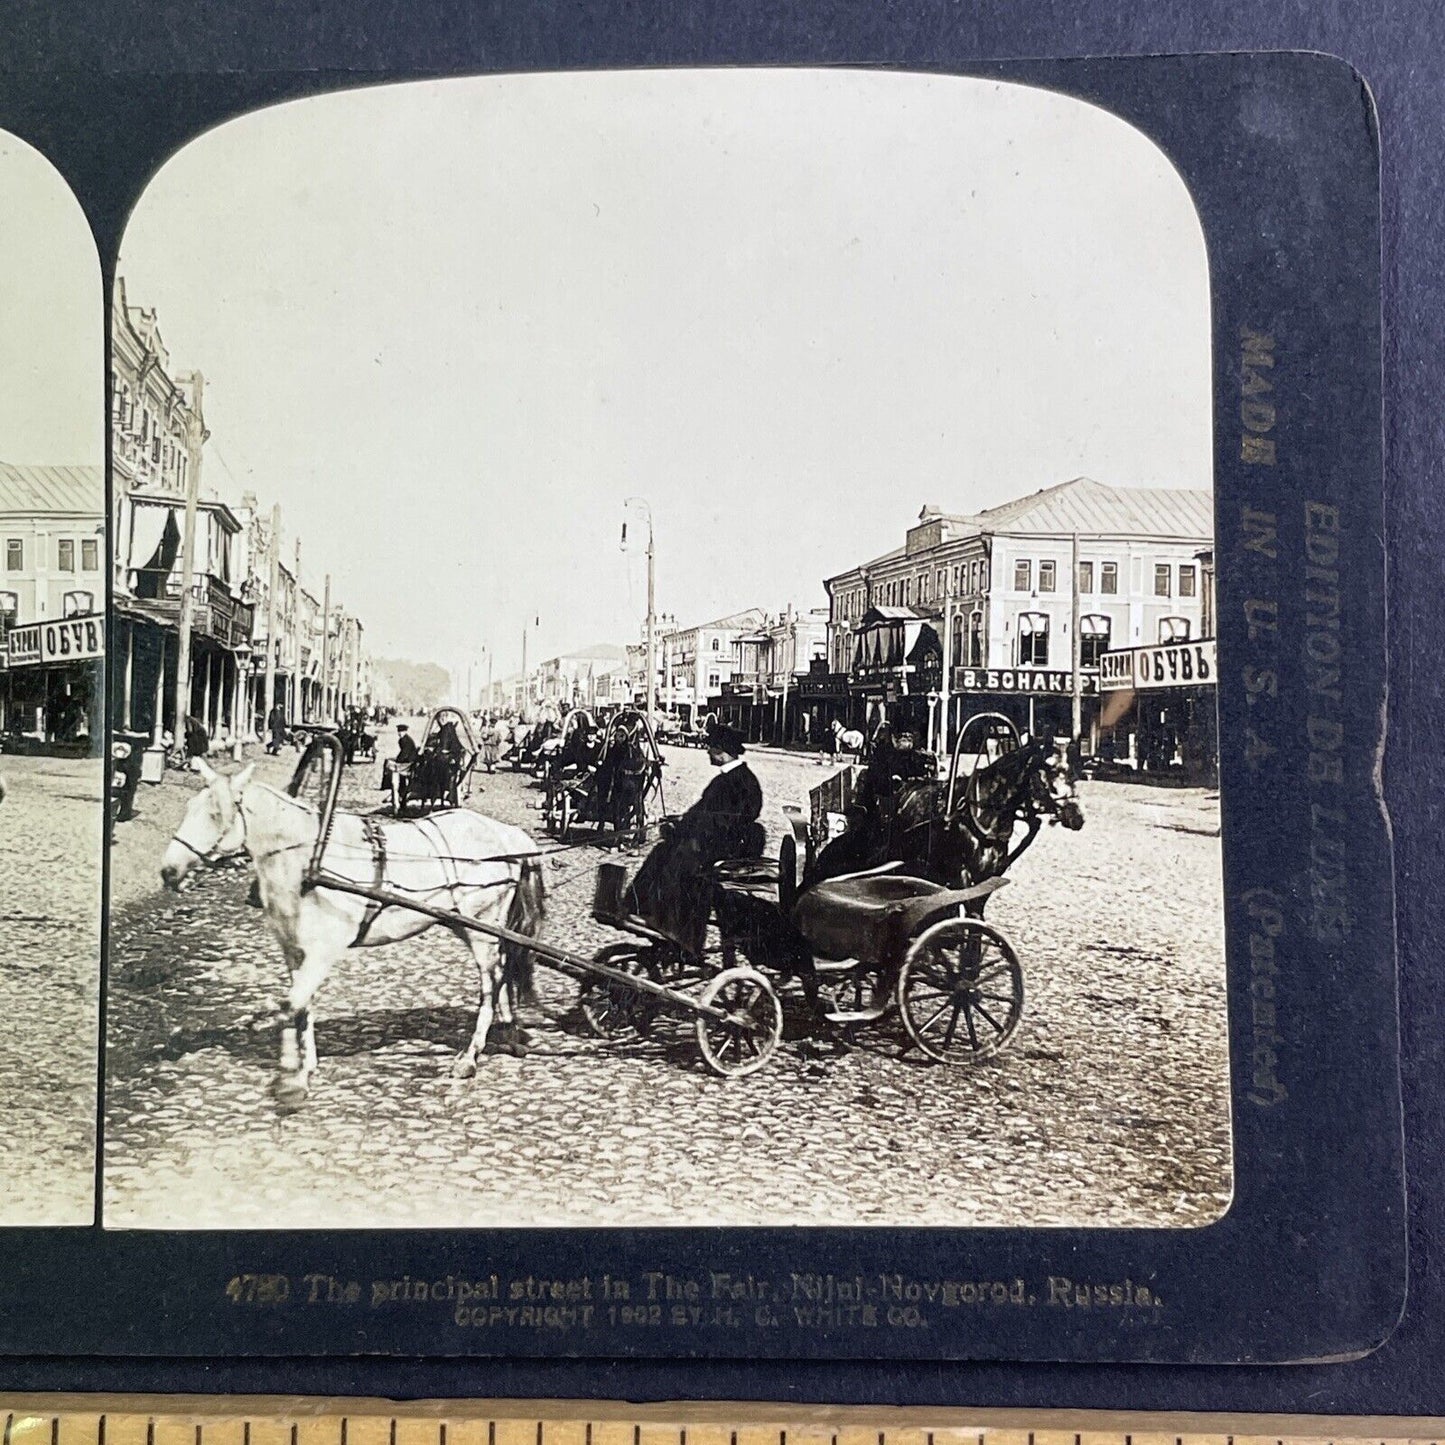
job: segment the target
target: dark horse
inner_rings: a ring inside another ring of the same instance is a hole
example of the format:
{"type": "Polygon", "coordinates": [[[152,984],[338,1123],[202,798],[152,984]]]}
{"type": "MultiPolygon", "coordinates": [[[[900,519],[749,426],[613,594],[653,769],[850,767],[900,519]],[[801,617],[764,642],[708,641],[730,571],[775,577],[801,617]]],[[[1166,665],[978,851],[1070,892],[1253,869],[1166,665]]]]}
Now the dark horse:
{"type": "Polygon", "coordinates": [[[847,831],[823,849],[807,881],[811,883],[896,862],[900,872],[956,889],[1002,875],[1035,839],[1045,818],[1077,831],[1084,823],[1065,748],[1034,737],[963,779],[948,783],[932,780],[899,780],[881,801],[851,820],[847,831]],[[1028,830],[1016,845],[1012,837],[1020,821],[1028,830]]]}

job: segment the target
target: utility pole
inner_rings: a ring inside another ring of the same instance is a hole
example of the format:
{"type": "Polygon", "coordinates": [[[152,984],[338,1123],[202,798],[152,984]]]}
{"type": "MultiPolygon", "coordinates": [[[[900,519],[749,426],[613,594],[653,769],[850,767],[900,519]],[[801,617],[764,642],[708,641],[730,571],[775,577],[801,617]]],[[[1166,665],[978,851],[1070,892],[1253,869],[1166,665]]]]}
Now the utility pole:
{"type": "Polygon", "coordinates": [[[330,665],[331,581],[330,573],[326,573],[324,581],[322,660],[322,723],[328,726],[334,722],[331,705],[330,665]]]}
{"type": "Polygon", "coordinates": [[[304,682],[301,651],[301,624],[304,619],[303,612],[301,573],[301,541],[298,534],[294,546],[294,565],[293,584],[294,588],[293,627],[293,660],[291,672],[291,694],[288,706],[288,721],[303,721],[304,682]]]}
{"type": "Polygon", "coordinates": [[[493,654],[492,649],[489,645],[486,650],[487,662],[487,706],[488,710],[495,708],[496,704],[493,692],[493,654]]]}
{"type": "MultiPolygon", "coordinates": [[[[647,568],[647,609],[645,629],[646,659],[645,692],[647,717],[650,731],[656,727],[656,682],[657,660],[656,652],[655,561],[653,523],[650,506],[644,498],[627,498],[623,506],[637,506],[645,509],[648,529],[646,552],[647,568]]],[[[621,550],[628,551],[627,523],[624,516],[621,539],[621,550]]]]}
{"type": "Polygon", "coordinates": [[[651,513],[649,506],[648,515],[647,574],[647,674],[648,678],[647,701],[647,715],[649,731],[655,731],[655,701],[656,640],[654,539],[651,513]]]}
{"type": "Polygon", "coordinates": [[[522,638],[522,675],[521,679],[522,687],[522,710],[524,718],[526,713],[530,706],[530,690],[527,659],[528,641],[528,626],[524,623],[522,638]]]}
{"type": "Polygon", "coordinates": [[[1080,565],[1080,535],[1076,530],[1072,535],[1071,563],[1072,583],[1071,589],[1072,667],[1072,740],[1075,745],[1079,744],[1082,728],[1082,662],[1081,657],[1079,577],[1080,565]]]}
{"type": "Polygon", "coordinates": [[[264,683],[262,733],[269,737],[270,718],[275,702],[275,693],[277,646],[276,628],[277,620],[277,597],[279,584],[280,508],[279,503],[273,505],[270,530],[268,594],[266,620],[267,652],[264,683]]]}
{"type": "Polygon", "coordinates": [[[190,703],[192,658],[191,641],[194,613],[192,590],[194,575],[196,521],[203,446],[207,436],[202,420],[204,378],[198,370],[183,378],[192,388],[187,440],[194,439],[195,444],[190,457],[183,531],[181,592],[178,625],[178,655],[174,736],[178,747],[184,748],[185,722],[190,703]]]}

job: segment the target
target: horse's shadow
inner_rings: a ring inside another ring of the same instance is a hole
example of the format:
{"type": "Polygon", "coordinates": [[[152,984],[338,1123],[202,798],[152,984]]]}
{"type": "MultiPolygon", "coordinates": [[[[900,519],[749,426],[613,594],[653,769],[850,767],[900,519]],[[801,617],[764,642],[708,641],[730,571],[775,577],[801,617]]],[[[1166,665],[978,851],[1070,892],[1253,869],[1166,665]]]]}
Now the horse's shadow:
{"type": "MultiPolygon", "coordinates": [[[[324,1057],[351,1057],[374,1054],[401,1043],[427,1044],[456,1053],[466,1046],[476,1024],[476,1011],[454,1006],[433,1006],[390,1011],[384,1013],[334,1017],[321,1016],[316,1023],[317,1052],[324,1057]]],[[[172,1062],[217,1047],[239,1062],[269,1065],[275,1062],[279,1047],[280,1017],[181,1029],[168,1036],[155,1052],[156,1057],[172,1062]]]]}

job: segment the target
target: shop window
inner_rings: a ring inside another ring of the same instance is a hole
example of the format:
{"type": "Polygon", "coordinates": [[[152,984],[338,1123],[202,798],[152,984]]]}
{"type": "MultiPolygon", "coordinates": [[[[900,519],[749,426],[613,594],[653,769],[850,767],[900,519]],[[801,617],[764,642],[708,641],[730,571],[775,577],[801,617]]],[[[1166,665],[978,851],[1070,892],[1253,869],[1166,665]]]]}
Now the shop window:
{"type": "Polygon", "coordinates": [[[1107,616],[1089,615],[1080,618],[1080,666],[1090,668],[1099,667],[1101,654],[1109,650],[1111,634],[1111,621],[1107,616]]]}
{"type": "Polygon", "coordinates": [[[1180,565],[1179,572],[1179,597],[1184,598],[1194,598],[1197,594],[1197,573],[1196,568],[1193,564],[1180,565]]]}
{"type": "Polygon", "coordinates": [[[75,548],[74,539],[59,539],[57,546],[57,570],[63,572],[75,572],[75,548]]]}
{"type": "Polygon", "coordinates": [[[72,590],[66,592],[63,597],[63,616],[70,617],[87,614],[95,611],[95,600],[93,592],[82,590],[72,590]]]}
{"type": "Polygon", "coordinates": [[[99,542],[95,539],[84,539],[81,545],[82,571],[93,572],[99,570],[99,542]]]}
{"type": "Polygon", "coordinates": [[[1038,582],[1039,592],[1054,592],[1056,588],[1056,563],[1052,560],[1041,560],[1039,564],[1038,582]]]}
{"type": "Polygon", "coordinates": [[[1094,589],[1094,564],[1090,562],[1079,562],[1078,589],[1081,594],[1092,594],[1094,589]]]}
{"type": "Polygon", "coordinates": [[[1166,617],[1160,620],[1159,629],[1159,640],[1161,644],[1190,640],[1190,624],[1188,619],[1181,617],[1166,617]]]}
{"type": "Polygon", "coordinates": [[[24,544],[22,539],[12,539],[6,541],[6,570],[10,572],[17,572],[24,570],[24,544]]]}
{"type": "Polygon", "coordinates": [[[1032,565],[1030,560],[1020,560],[1015,562],[1014,585],[1014,590],[1018,592],[1030,592],[1032,587],[1031,578],[1032,565]]]}
{"type": "Polygon", "coordinates": [[[2,591],[0,595],[0,623],[7,627],[14,624],[18,615],[18,594],[11,591],[2,591]]]}
{"type": "Polygon", "coordinates": [[[1154,571],[1154,595],[1160,597],[1168,597],[1172,595],[1172,568],[1167,564],[1156,564],[1154,571]]]}
{"type": "Polygon", "coordinates": [[[1022,666],[1047,666],[1049,659],[1049,617],[1043,613],[1020,613],[1019,618],[1018,664],[1022,666]]]}
{"type": "Polygon", "coordinates": [[[1099,592],[1104,595],[1115,595],[1118,591],[1118,564],[1113,562],[1102,562],[1100,566],[1100,581],[1099,592]]]}

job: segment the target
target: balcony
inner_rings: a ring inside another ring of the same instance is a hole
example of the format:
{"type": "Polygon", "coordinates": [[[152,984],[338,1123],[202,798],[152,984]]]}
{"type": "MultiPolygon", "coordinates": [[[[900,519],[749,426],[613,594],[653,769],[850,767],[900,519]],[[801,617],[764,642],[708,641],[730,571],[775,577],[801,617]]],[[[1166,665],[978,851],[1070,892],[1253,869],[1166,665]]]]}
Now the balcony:
{"type": "MultiPolygon", "coordinates": [[[[224,581],[209,574],[201,574],[192,582],[192,630],[231,648],[250,643],[254,626],[254,606],[233,599],[224,581]]],[[[127,584],[139,610],[166,624],[178,625],[181,607],[181,585],[172,572],[133,567],[127,571],[127,584]]]]}

